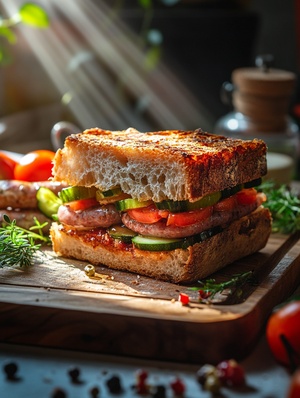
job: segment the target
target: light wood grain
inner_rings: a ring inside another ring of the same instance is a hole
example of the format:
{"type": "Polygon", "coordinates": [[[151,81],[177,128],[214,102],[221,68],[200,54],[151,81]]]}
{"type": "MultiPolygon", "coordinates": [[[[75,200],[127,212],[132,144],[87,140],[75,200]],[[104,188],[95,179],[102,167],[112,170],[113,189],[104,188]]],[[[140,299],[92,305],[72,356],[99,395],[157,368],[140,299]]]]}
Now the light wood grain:
{"type": "Polygon", "coordinates": [[[291,236],[272,235],[266,247],[262,251],[237,262],[212,276],[218,281],[225,280],[237,273],[253,270],[257,284],[244,284],[242,291],[237,291],[230,295],[223,294],[213,304],[198,303],[198,291],[192,291],[189,286],[171,284],[128,273],[109,270],[104,267],[96,267],[96,277],[90,278],[84,273],[85,263],[58,258],[50,249],[46,249],[34,266],[27,269],[0,269],[0,342],[32,345],[131,356],[143,358],[194,363],[215,362],[230,356],[240,359],[249,353],[259,338],[265,322],[273,307],[290,295],[300,283],[300,250],[299,233],[291,236]],[[190,306],[182,306],[178,299],[179,292],[186,292],[191,296],[190,306]]]}

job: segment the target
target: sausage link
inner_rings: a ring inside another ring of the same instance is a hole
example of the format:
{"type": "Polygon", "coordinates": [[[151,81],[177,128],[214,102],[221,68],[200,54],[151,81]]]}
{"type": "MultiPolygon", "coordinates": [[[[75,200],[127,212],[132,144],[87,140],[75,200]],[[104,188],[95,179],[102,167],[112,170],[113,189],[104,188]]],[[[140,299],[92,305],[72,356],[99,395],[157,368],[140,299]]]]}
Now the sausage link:
{"type": "Polygon", "coordinates": [[[37,204],[36,193],[40,187],[44,187],[48,188],[56,194],[63,188],[67,186],[61,183],[49,181],[31,182],[20,181],[16,180],[0,180],[0,209],[12,208],[13,209],[32,209],[37,208],[37,204]]]}
{"type": "Polygon", "coordinates": [[[144,224],[132,219],[126,212],[122,216],[122,221],[126,227],[142,235],[159,237],[164,238],[181,238],[188,237],[217,226],[226,225],[252,212],[257,207],[257,203],[245,206],[238,206],[230,212],[214,212],[212,216],[200,222],[182,227],[171,225],[167,226],[165,219],[152,224],[144,224]]]}
{"type": "Polygon", "coordinates": [[[109,204],[107,205],[101,205],[84,210],[80,211],[74,211],[67,205],[63,205],[59,207],[58,212],[58,218],[60,222],[71,226],[78,227],[87,227],[91,228],[96,227],[101,227],[106,228],[112,225],[121,223],[121,218],[119,213],[113,204],[109,204]]]}

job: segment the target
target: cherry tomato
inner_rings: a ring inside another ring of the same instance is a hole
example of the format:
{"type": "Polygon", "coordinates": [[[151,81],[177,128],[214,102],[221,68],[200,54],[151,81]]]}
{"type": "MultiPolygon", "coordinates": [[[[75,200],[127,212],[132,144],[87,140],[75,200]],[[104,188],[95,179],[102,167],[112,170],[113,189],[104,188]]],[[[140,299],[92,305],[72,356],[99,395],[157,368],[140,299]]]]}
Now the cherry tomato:
{"type": "Polygon", "coordinates": [[[290,385],[288,391],[287,398],[299,398],[300,396],[300,368],[298,368],[294,373],[291,379],[290,385]]]}
{"type": "Polygon", "coordinates": [[[202,209],[178,213],[170,213],[167,220],[167,226],[172,225],[182,227],[204,221],[212,215],[213,207],[214,206],[210,206],[202,209]]]}
{"type": "Polygon", "coordinates": [[[271,315],[268,321],[266,329],[266,335],[269,346],[276,360],[283,365],[292,369],[300,365],[300,300],[294,300],[285,304],[271,315]]]}
{"type": "Polygon", "coordinates": [[[70,208],[71,210],[76,211],[81,210],[85,210],[91,207],[93,207],[99,205],[99,202],[94,198],[88,198],[86,199],[82,199],[75,201],[70,202],[67,204],[70,208]]]}
{"type": "Polygon", "coordinates": [[[37,150],[28,153],[22,157],[17,165],[16,165],[14,173],[14,178],[18,180],[29,181],[31,182],[36,181],[45,181],[49,179],[52,175],[52,163],[55,153],[51,151],[47,150],[37,150]]]}
{"type": "Polygon", "coordinates": [[[236,196],[237,203],[241,205],[249,205],[255,202],[256,201],[257,193],[256,189],[252,188],[248,188],[250,189],[244,189],[236,194],[235,196],[236,196]]]}
{"type": "Polygon", "coordinates": [[[14,159],[11,158],[3,152],[0,152],[0,178],[1,180],[6,179],[14,179],[14,170],[17,163],[14,159]]]}
{"type": "Polygon", "coordinates": [[[150,205],[150,206],[133,209],[131,209],[127,211],[130,217],[135,220],[139,222],[147,224],[151,224],[156,222],[160,220],[162,218],[162,214],[160,210],[157,209],[155,205],[150,205]]]}

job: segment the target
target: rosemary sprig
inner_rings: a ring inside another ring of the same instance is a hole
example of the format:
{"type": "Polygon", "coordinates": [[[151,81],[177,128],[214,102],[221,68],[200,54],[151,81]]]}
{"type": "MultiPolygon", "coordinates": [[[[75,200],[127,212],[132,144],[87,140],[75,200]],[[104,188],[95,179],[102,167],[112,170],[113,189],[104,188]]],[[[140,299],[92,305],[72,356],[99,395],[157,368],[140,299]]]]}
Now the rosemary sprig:
{"type": "Polygon", "coordinates": [[[199,294],[199,299],[200,301],[208,299],[211,300],[217,295],[215,294],[222,293],[226,290],[238,287],[239,288],[246,283],[252,281],[253,277],[253,271],[248,271],[243,273],[233,275],[229,280],[217,283],[215,279],[208,279],[205,281],[198,281],[201,287],[202,288],[196,287],[190,288],[193,290],[198,290],[199,294]]]}
{"type": "Polygon", "coordinates": [[[272,228],[273,232],[279,232],[285,234],[290,234],[300,229],[300,198],[291,192],[291,191],[286,185],[282,185],[278,188],[276,187],[274,182],[270,180],[263,183],[258,189],[262,191],[267,195],[267,200],[263,205],[269,209],[272,215],[273,221],[272,228]]]}
{"type": "Polygon", "coordinates": [[[43,235],[42,229],[46,224],[40,224],[36,218],[35,221],[35,225],[28,230],[25,229],[16,225],[16,220],[11,220],[6,214],[3,217],[4,222],[0,228],[0,268],[9,267],[16,265],[23,266],[29,266],[33,264],[34,256],[41,246],[41,242],[49,243],[49,238],[43,235]]]}

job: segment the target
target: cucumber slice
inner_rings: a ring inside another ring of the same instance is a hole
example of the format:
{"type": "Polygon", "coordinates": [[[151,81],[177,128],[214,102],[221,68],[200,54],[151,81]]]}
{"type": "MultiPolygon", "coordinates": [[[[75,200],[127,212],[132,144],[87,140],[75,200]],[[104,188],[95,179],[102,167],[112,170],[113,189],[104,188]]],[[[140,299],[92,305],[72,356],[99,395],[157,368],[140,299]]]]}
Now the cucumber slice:
{"type": "Polygon", "coordinates": [[[197,243],[202,242],[219,233],[223,231],[223,229],[221,226],[217,226],[204,231],[203,231],[200,233],[194,236],[193,235],[194,243],[197,243]]]}
{"type": "Polygon", "coordinates": [[[226,190],[221,191],[221,199],[225,199],[235,194],[243,189],[243,184],[240,184],[234,187],[225,189],[226,190]]]}
{"type": "Polygon", "coordinates": [[[109,197],[110,198],[114,196],[118,196],[123,193],[120,187],[116,187],[106,191],[102,191],[98,190],[96,192],[96,198],[99,202],[101,200],[109,197]]]}
{"type": "Polygon", "coordinates": [[[217,226],[190,237],[178,239],[171,239],[155,237],[146,236],[138,235],[132,238],[132,242],[134,246],[141,250],[156,251],[169,251],[177,249],[186,249],[196,243],[200,243],[223,231],[223,229],[221,226],[217,226]]]}
{"type": "Polygon", "coordinates": [[[131,198],[126,198],[128,199],[125,199],[118,201],[115,203],[117,210],[122,211],[123,211],[136,208],[146,207],[152,204],[153,203],[151,200],[145,201],[139,201],[135,199],[131,198]]]}
{"type": "Polygon", "coordinates": [[[228,198],[229,197],[235,194],[245,188],[250,188],[261,185],[262,179],[263,178],[259,178],[242,184],[240,184],[234,187],[226,189],[221,192],[222,194],[222,199],[228,198]]]}
{"type": "Polygon", "coordinates": [[[122,191],[121,188],[118,187],[105,191],[96,190],[96,197],[97,201],[101,204],[105,204],[114,203],[116,202],[124,199],[130,197],[130,196],[122,191]]]}
{"type": "Polygon", "coordinates": [[[40,187],[38,190],[36,195],[38,207],[41,212],[46,216],[55,220],[57,219],[56,215],[57,215],[58,208],[62,205],[62,201],[54,192],[49,189],[44,187],[40,187]]]}
{"type": "Polygon", "coordinates": [[[176,201],[168,200],[164,200],[160,202],[156,202],[155,205],[159,210],[168,210],[173,213],[184,212],[182,211],[186,211],[189,209],[187,207],[189,202],[187,200],[185,201],[176,201]]]}
{"type": "Polygon", "coordinates": [[[211,194],[207,195],[203,197],[199,200],[195,202],[183,201],[177,201],[165,200],[161,202],[155,203],[156,207],[160,210],[168,210],[173,213],[181,212],[199,209],[202,208],[211,206],[215,204],[221,199],[222,195],[220,191],[219,192],[215,192],[211,194]]]}
{"type": "Polygon", "coordinates": [[[262,181],[262,178],[258,178],[258,179],[253,180],[249,182],[244,183],[243,186],[245,188],[250,188],[255,187],[261,185],[262,181]]]}
{"type": "Polygon", "coordinates": [[[222,195],[220,191],[210,194],[203,197],[199,200],[195,202],[188,202],[188,209],[186,210],[194,210],[211,206],[217,203],[221,199],[222,195]]]}
{"type": "Polygon", "coordinates": [[[59,196],[59,197],[62,201],[64,203],[70,202],[78,200],[91,198],[95,197],[96,193],[96,188],[94,187],[75,186],[71,187],[64,188],[60,191],[59,196]]]}
{"type": "Polygon", "coordinates": [[[156,207],[160,210],[168,210],[173,213],[195,210],[202,208],[211,206],[215,204],[221,200],[229,197],[235,194],[240,191],[244,188],[249,188],[261,185],[262,179],[260,178],[238,185],[234,187],[223,190],[206,195],[199,200],[195,202],[190,202],[187,200],[183,201],[179,201],[165,200],[164,201],[155,203],[156,207]]]}
{"type": "Polygon", "coordinates": [[[134,246],[141,250],[154,251],[167,251],[174,250],[178,248],[182,248],[184,243],[185,243],[185,239],[170,239],[155,237],[151,237],[147,236],[137,235],[132,240],[132,244],[133,242],[134,246]]]}
{"type": "Polygon", "coordinates": [[[117,226],[113,226],[108,229],[108,232],[111,237],[115,239],[118,239],[125,243],[131,243],[132,239],[138,234],[123,225],[115,225],[117,226]]]}

